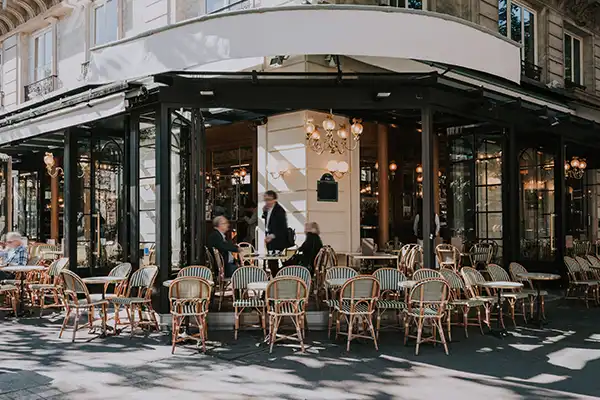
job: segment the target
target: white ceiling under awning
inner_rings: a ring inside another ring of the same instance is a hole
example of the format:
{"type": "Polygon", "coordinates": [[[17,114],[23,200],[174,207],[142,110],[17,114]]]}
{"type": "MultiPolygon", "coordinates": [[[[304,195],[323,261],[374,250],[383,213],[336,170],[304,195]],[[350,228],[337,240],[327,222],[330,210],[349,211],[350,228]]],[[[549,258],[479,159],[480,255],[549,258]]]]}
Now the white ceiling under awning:
{"type": "Polygon", "coordinates": [[[514,82],[520,82],[520,49],[517,44],[495,33],[464,20],[436,13],[383,7],[340,5],[305,5],[255,9],[209,15],[158,29],[92,49],[91,54],[89,82],[98,84],[132,79],[191,68],[199,69],[214,62],[223,70],[231,70],[226,61],[281,55],[296,55],[329,54],[425,60],[463,67],[490,74],[514,82]]]}

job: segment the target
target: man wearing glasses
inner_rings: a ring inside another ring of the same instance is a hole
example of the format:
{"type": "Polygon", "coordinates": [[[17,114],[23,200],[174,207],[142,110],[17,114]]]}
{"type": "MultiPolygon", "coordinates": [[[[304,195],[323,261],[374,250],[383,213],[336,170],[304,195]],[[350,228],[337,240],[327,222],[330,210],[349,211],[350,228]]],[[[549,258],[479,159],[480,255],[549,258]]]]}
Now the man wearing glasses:
{"type": "Polygon", "coordinates": [[[23,244],[23,239],[21,235],[17,232],[10,232],[6,234],[6,245],[4,250],[0,250],[0,256],[3,260],[2,264],[6,265],[19,266],[23,266],[27,265],[28,259],[28,255],[27,248],[23,244]]]}

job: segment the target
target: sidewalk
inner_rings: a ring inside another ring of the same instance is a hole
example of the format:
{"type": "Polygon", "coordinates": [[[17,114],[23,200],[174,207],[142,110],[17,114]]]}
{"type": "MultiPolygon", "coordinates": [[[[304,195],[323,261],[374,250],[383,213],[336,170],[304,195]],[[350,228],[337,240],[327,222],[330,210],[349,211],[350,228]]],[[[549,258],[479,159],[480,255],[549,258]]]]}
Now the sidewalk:
{"type": "Polygon", "coordinates": [[[414,345],[403,346],[400,332],[388,331],[382,333],[379,353],[368,343],[353,343],[350,353],[346,353],[344,340],[327,339],[325,332],[309,332],[307,352],[302,355],[296,345],[279,345],[269,354],[257,331],[242,332],[237,343],[231,331],[210,332],[209,351],[204,356],[192,346],[178,347],[174,357],[170,353],[169,336],[161,334],[130,339],[128,334],[104,339],[90,337],[88,343],[84,332],[74,345],[67,338],[58,340],[59,318],[50,318],[0,322],[0,399],[106,399],[118,397],[128,399],[375,399],[538,399],[571,399],[600,398],[600,323],[600,309],[587,310],[579,304],[556,302],[547,311],[553,321],[551,328],[543,331],[518,328],[505,340],[480,335],[477,328],[470,328],[470,339],[465,339],[461,328],[455,328],[449,356],[445,355],[441,347],[423,346],[419,356],[414,356],[414,345]]]}

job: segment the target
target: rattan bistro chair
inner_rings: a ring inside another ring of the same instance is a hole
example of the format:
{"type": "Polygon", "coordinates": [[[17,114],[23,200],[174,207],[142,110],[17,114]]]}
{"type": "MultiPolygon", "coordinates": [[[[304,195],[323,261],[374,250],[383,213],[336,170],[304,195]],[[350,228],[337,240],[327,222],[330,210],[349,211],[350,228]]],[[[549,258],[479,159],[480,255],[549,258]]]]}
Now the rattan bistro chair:
{"type": "Polygon", "coordinates": [[[262,268],[250,266],[244,266],[236,269],[233,274],[231,279],[232,285],[234,316],[235,320],[234,325],[234,338],[237,340],[241,317],[244,310],[256,311],[260,320],[264,335],[266,336],[266,305],[264,300],[258,296],[246,286],[250,283],[268,281],[268,277],[266,272],[262,268]]]}
{"type": "Polygon", "coordinates": [[[202,351],[206,352],[207,326],[206,320],[209,310],[209,306],[211,294],[211,285],[207,280],[197,276],[185,276],[176,278],[170,285],[169,290],[170,312],[172,316],[172,355],[175,351],[176,344],[192,338],[197,341],[198,347],[202,344],[202,351]],[[185,318],[194,319],[198,327],[198,333],[196,334],[182,336],[180,331],[185,318]]]}
{"type": "Polygon", "coordinates": [[[328,338],[330,334],[333,322],[335,319],[336,306],[338,305],[339,299],[336,294],[336,290],[341,288],[341,286],[334,287],[327,283],[328,280],[337,279],[344,280],[344,282],[359,275],[355,270],[349,267],[341,266],[337,266],[328,269],[323,280],[326,298],[324,301],[329,310],[328,329],[328,338]],[[331,290],[333,293],[329,294],[331,290]]]}
{"type": "Polygon", "coordinates": [[[46,274],[39,283],[35,283],[28,286],[34,296],[31,297],[38,300],[40,309],[40,318],[42,315],[44,310],[50,308],[60,308],[64,307],[61,279],[61,272],[69,267],[69,258],[60,258],[60,259],[53,261],[46,274]],[[46,297],[52,297],[52,302],[46,304],[46,297]]]}
{"type": "Polygon", "coordinates": [[[443,277],[438,270],[431,269],[427,268],[422,268],[415,271],[412,277],[412,280],[419,281],[424,279],[439,278],[443,278],[443,277]]]}
{"type": "Polygon", "coordinates": [[[293,276],[280,276],[270,281],[266,289],[266,296],[267,312],[269,319],[269,329],[270,351],[271,353],[275,342],[288,339],[298,341],[301,346],[301,351],[304,352],[303,329],[305,318],[306,299],[308,298],[309,290],[304,280],[293,276]],[[290,317],[297,333],[288,335],[279,334],[278,331],[282,321],[286,317],[290,317]]]}
{"type": "Polygon", "coordinates": [[[194,277],[201,278],[207,281],[212,284],[213,282],[213,276],[212,272],[209,267],[203,266],[188,266],[181,269],[177,274],[177,278],[188,277],[194,277]]]}
{"type": "MultiPolygon", "coordinates": [[[[230,286],[232,282],[232,278],[227,278],[225,275],[225,263],[221,254],[216,248],[213,248],[212,255],[213,259],[215,262],[218,276],[217,287],[219,294],[219,300],[218,309],[220,312],[222,305],[223,299],[226,295],[227,290],[230,286]]],[[[231,293],[227,296],[233,296],[233,293],[231,293]]]]}
{"type": "MultiPolygon", "coordinates": [[[[461,274],[464,280],[469,298],[473,299],[484,300],[484,307],[486,314],[485,321],[489,328],[491,325],[492,306],[497,304],[497,296],[492,296],[487,288],[482,288],[479,284],[486,281],[482,274],[472,267],[461,267],[461,274]]],[[[504,322],[502,316],[502,309],[500,306],[499,311],[497,316],[500,320],[503,327],[504,327],[504,322]]]]}
{"type": "Polygon", "coordinates": [[[125,279],[115,284],[114,293],[108,293],[108,289],[111,283],[106,283],[104,287],[104,293],[106,298],[118,296],[123,294],[127,286],[127,281],[132,271],[132,267],[130,263],[120,263],[109,272],[108,276],[124,278],[125,279]]]}
{"type": "MultiPolygon", "coordinates": [[[[153,309],[151,300],[152,290],[158,271],[158,266],[147,266],[139,269],[133,273],[126,291],[123,297],[114,297],[110,299],[115,309],[115,315],[117,315],[121,306],[125,308],[131,332],[132,338],[136,327],[145,327],[143,326],[154,327],[158,332],[159,328],[155,313],[153,309]],[[139,321],[135,321],[135,313],[137,312],[139,316],[139,321]],[[144,313],[147,313],[148,318],[144,320],[144,313]]],[[[115,318],[115,331],[119,325],[117,318],[115,318]]]]}
{"type": "MultiPolygon", "coordinates": [[[[511,262],[509,266],[509,272],[511,276],[513,281],[522,283],[524,286],[521,292],[528,294],[530,297],[530,317],[533,318],[534,316],[534,305],[537,299],[538,291],[534,287],[532,281],[526,278],[523,278],[519,275],[528,273],[527,269],[520,264],[515,262],[511,262]]],[[[545,297],[549,293],[545,290],[540,290],[541,311],[545,319],[545,297]]]]}
{"type": "Polygon", "coordinates": [[[462,314],[462,322],[459,321],[454,324],[464,326],[465,337],[468,337],[468,326],[479,326],[481,333],[483,333],[481,314],[481,307],[485,306],[484,300],[471,297],[461,276],[453,268],[444,268],[439,271],[448,283],[451,293],[449,304],[448,316],[447,320],[448,326],[448,341],[452,341],[451,331],[452,319],[452,313],[462,314]],[[476,308],[477,314],[477,323],[471,322],[469,315],[469,311],[476,308]]]}
{"type": "Polygon", "coordinates": [[[491,261],[493,253],[493,245],[489,243],[476,243],[470,248],[469,253],[470,263],[471,261],[471,267],[477,269],[478,266],[487,266],[491,261]]]}
{"type": "Polygon", "coordinates": [[[564,261],[567,268],[569,281],[565,296],[566,299],[583,299],[589,309],[589,300],[592,300],[597,303],[597,299],[598,281],[590,281],[585,275],[578,262],[573,258],[565,255],[564,261]],[[592,297],[590,298],[590,290],[592,297]]]}
{"type": "MultiPolygon", "coordinates": [[[[529,300],[529,294],[522,292],[519,289],[511,291],[504,291],[501,293],[501,297],[507,300],[510,309],[513,325],[516,327],[515,315],[522,315],[525,323],[527,323],[527,313],[526,311],[527,307],[526,300],[529,300]],[[516,307],[517,303],[520,303],[522,311],[520,314],[516,313],[516,307]]],[[[489,275],[493,281],[511,281],[509,274],[501,267],[496,264],[488,264],[486,267],[489,275]]]]}
{"type": "Polygon", "coordinates": [[[0,310],[5,311],[12,311],[16,316],[17,312],[17,307],[19,299],[19,295],[18,287],[14,285],[8,284],[0,284],[0,310]]]}
{"type": "Polygon", "coordinates": [[[450,293],[450,289],[448,283],[443,278],[430,278],[419,281],[411,290],[409,296],[409,304],[406,312],[405,333],[404,343],[406,344],[408,338],[416,338],[416,347],[415,354],[418,355],[420,344],[425,342],[442,343],[446,354],[449,354],[442,324],[447,312],[450,293]],[[423,338],[423,328],[426,321],[430,321],[432,328],[432,336],[423,338]],[[417,331],[417,336],[410,335],[410,325],[416,325],[417,331]],[[438,342],[437,335],[439,331],[440,340],[438,342]]]}
{"type": "Polygon", "coordinates": [[[347,351],[349,351],[352,339],[360,338],[373,340],[376,350],[378,350],[377,338],[372,319],[375,312],[376,303],[379,297],[379,282],[373,276],[365,275],[361,275],[348,280],[342,287],[339,293],[339,300],[335,307],[336,315],[336,338],[340,335],[347,335],[347,351]],[[347,332],[341,332],[341,319],[343,318],[347,325],[347,332]],[[359,328],[364,331],[359,333],[359,328]]]}
{"type": "MultiPolygon", "coordinates": [[[[277,273],[276,277],[282,277],[287,276],[296,277],[300,279],[305,283],[307,287],[307,291],[306,304],[308,304],[309,298],[311,291],[312,284],[312,280],[310,271],[306,267],[302,266],[286,266],[277,273]]],[[[304,315],[305,321],[304,319],[303,328],[306,328],[307,324],[306,313],[304,315]]]]}
{"type": "Polygon", "coordinates": [[[60,274],[64,285],[64,301],[66,309],[66,313],[59,335],[60,339],[68,323],[71,313],[75,314],[74,318],[73,333],[72,341],[75,341],[77,331],[79,330],[79,319],[81,310],[86,311],[88,316],[88,328],[92,331],[93,325],[97,320],[94,315],[96,308],[99,308],[102,333],[106,334],[107,314],[108,300],[100,300],[92,301],[87,287],[78,275],[68,270],[63,269],[60,274]]]}
{"type": "Polygon", "coordinates": [[[377,311],[377,319],[376,328],[377,336],[379,336],[381,317],[386,311],[395,311],[399,324],[400,322],[401,314],[406,308],[406,303],[401,300],[402,296],[399,286],[399,282],[407,280],[406,279],[405,275],[397,269],[393,268],[380,268],[373,273],[373,275],[378,281],[380,285],[380,296],[376,303],[377,311]]]}
{"type": "Polygon", "coordinates": [[[450,244],[438,244],[435,250],[437,259],[440,268],[450,268],[457,272],[460,267],[461,254],[458,248],[450,244]]]}

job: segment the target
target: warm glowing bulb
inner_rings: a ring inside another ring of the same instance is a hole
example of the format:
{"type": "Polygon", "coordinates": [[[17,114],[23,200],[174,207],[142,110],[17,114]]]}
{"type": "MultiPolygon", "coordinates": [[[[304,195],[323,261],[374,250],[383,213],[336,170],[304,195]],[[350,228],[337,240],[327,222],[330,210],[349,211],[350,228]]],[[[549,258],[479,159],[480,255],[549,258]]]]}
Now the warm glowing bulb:
{"type": "Polygon", "coordinates": [[[580,169],[585,169],[587,166],[587,162],[585,160],[581,160],[579,164],[580,169]]]}
{"type": "Polygon", "coordinates": [[[389,165],[389,170],[393,172],[395,172],[396,171],[398,167],[396,163],[393,160],[389,165]]]}
{"type": "Polygon", "coordinates": [[[423,169],[421,165],[418,165],[416,168],[416,172],[419,174],[422,174],[423,173],[423,169]]]}
{"type": "Polygon", "coordinates": [[[574,168],[578,168],[580,164],[579,160],[576,158],[575,158],[571,160],[571,166],[574,168]]]}
{"type": "Polygon", "coordinates": [[[243,167],[240,171],[240,176],[245,177],[247,174],[247,170],[244,168],[243,167]]]}
{"type": "Polygon", "coordinates": [[[360,120],[354,120],[351,129],[352,134],[353,134],[357,136],[362,134],[363,130],[364,129],[362,123],[361,125],[360,120]]]}
{"type": "Polygon", "coordinates": [[[44,157],[44,163],[49,167],[53,167],[55,163],[54,158],[52,153],[46,153],[44,157]]]}
{"type": "Polygon", "coordinates": [[[305,130],[307,134],[312,134],[315,130],[316,128],[312,120],[308,120],[305,125],[305,130]]]}
{"type": "Polygon", "coordinates": [[[339,163],[335,160],[330,160],[327,164],[327,169],[331,172],[337,172],[339,169],[339,163]]]}
{"type": "Polygon", "coordinates": [[[423,182],[423,177],[422,175],[418,175],[416,180],[420,183],[423,182]]]}
{"type": "Polygon", "coordinates": [[[568,171],[570,168],[570,164],[567,162],[566,161],[564,167],[565,171],[568,171]]]}
{"type": "Polygon", "coordinates": [[[342,139],[347,139],[349,136],[349,134],[346,128],[342,125],[338,131],[337,132],[338,136],[342,139]]]}
{"type": "Polygon", "coordinates": [[[314,140],[320,140],[320,134],[318,130],[315,130],[311,135],[311,139],[314,140]]]}
{"type": "Polygon", "coordinates": [[[335,130],[336,126],[336,125],[335,121],[330,117],[332,116],[328,116],[323,122],[322,124],[323,128],[327,131],[331,131],[335,130]]]}
{"type": "Polygon", "coordinates": [[[349,170],[349,166],[347,162],[345,161],[340,161],[338,164],[338,171],[342,173],[347,173],[349,170]]]}

